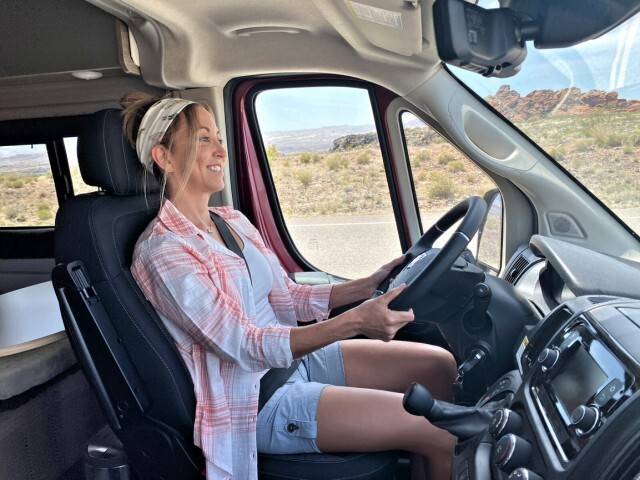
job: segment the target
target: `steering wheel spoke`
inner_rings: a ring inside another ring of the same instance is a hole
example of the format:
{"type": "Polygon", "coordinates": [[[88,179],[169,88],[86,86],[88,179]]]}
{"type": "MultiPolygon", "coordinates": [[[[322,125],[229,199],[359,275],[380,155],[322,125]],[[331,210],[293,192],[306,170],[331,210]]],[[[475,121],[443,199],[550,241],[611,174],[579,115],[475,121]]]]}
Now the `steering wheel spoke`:
{"type": "Polygon", "coordinates": [[[405,262],[392,270],[385,280],[380,283],[377,290],[382,293],[403,283],[407,283],[407,288],[389,304],[389,308],[397,310],[406,310],[415,306],[419,297],[430,291],[441,276],[451,268],[456,260],[465,250],[479,229],[485,217],[487,207],[486,203],[482,198],[473,196],[468,198],[456,205],[447,212],[431,227],[424,233],[416,243],[405,252],[406,258],[405,262]],[[460,220],[460,224],[442,248],[433,248],[434,243],[449,229],[460,220]]]}

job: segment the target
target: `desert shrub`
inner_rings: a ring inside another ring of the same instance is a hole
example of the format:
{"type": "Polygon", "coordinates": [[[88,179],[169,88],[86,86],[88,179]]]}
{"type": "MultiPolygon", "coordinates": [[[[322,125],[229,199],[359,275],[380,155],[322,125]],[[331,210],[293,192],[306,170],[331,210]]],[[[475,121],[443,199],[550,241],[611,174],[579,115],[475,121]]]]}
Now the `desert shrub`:
{"type": "Polygon", "coordinates": [[[306,153],[302,153],[299,158],[301,163],[306,164],[310,163],[311,159],[311,155],[310,154],[305,152],[306,153]]]}
{"type": "Polygon", "coordinates": [[[38,209],[37,211],[37,215],[38,219],[43,220],[47,220],[51,218],[52,216],[51,212],[47,206],[45,209],[38,209]]]}
{"type": "Polygon", "coordinates": [[[370,163],[370,153],[367,151],[360,153],[356,159],[357,164],[361,165],[365,165],[370,163]]]}
{"type": "Polygon", "coordinates": [[[428,160],[430,156],[427,149],[422,149],[417,152],[416,153],[414,157],[414,163],[415,165],[419,165],[428,160]]]}
{"type": "Polygon", "coordinates": [[[446,152],[442,153],[438,156],[438,163],[441,165],[446,165],[451,162],[455,160],[455,156],[450,153],[446,152]]]}
{"type": "Polygon", "coordinates": [[[335,171],[340,169],[346,167],[347,163],[346,158],[334,154],[326,158],[327,165],[330,170],[335,171]]]}
{"type": "Polygon", "coordinates": [[[561,147],[551,147],[547,149],[547,153],[556,160],[561,162],[565,160],[565,153],[563,148],[561,147]]]}
{"type": "Polygon", "coordinates": [[[631,154],[635,152],[635,149],[633,144],[631,143],[625,143],[623,146],[623,153],[626,154],[631,154]]]}
{"type": "Polygon", "coordinates": [[[10,220],[15,220],[18,216],[20,213],[20,209],[16,206],[11,206],[7,208],[6,208],[4,213],[6,217],[10,220]]]}
{"type": "Polygon", "coordinates": [[[417,178],[418,181],[423,181],[427,180],[428,176],[426,171],[422,171],[418,173],[417,178]]]}
{"type": "Polygon", "coordinates": [[[572,151],[573,152],[583,152],[589,150],[593,143],[591,140],[583,138],[576,140],[568,145],[568,149],[572,151]]]}
{"type": "Polygon", "coordinates": [[[623,145],[624,138],[620,134],[612,133],[605,137],[603,144],[599,146],[608,147],[619,147],[623,145]]]}
{"type": "Polygon", "coordinates": [[[18,189],[23,187],[24,186],[24,182],[21,180],[16,179],[11,181],[7,184],[9,188],[11,188],[18,189]]]}
{"type": "Polygon", "coordinates": [[[314,163],[318,163],[322,158],[319,154],[313,154],[311,157],[311,161],[314,163]]]}
{"type": "Polygon", "coordinates": [[[311,184],[313,177],[313,175],[311,171],[307,170],[298,170],[294,172],[294,177],[306,188],[311,184]]]}
{"type": "Polygon", "coordinates": [[[446,176],[441,174],[432,174],[427,190],[427,194],[431,199],[444,200],[451,199],[455,193],[453,182],[446,176]]]}
{"type": "Polygon", "coordinates": [[[267,151],[266,152],[268,160],[271,161],[277,158],[279,154],[275,145],[272,144],[267,147],[267,151]]]}
{"type": "Polygon", "coordinates": [[[448,164],[448,169],[455,173],[464,171],[465,169],[464,164],[460,161],[456,160],[448,164]]]}

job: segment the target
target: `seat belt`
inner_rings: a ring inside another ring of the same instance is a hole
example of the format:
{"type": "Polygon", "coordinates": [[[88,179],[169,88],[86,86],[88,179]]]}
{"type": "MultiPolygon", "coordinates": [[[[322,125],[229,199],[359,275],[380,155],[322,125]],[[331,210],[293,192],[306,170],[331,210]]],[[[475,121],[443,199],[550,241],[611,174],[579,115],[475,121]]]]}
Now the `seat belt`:
{"type": "MultiPolygon", "coordinates": [[[[277,389],[284,385],[289,378],[297,369],[301,360],[294,360],[290,366],[285,368],[274,368],[269,370],[261,379],[260,386],[258,412],[261,410],[277,389]]],[[[216,226],[227,248],[235,253],[244,260],[251,279],[251,271],[239,245],[231,233],[229,228],[225,221],[217,214],[210,211],[210,215],[216,226]]]]}
{"type": "Polygon", "coordinates": [[[210,215],[220,234],[227,248],[242,258],[245,263],[250,278],[251,284],[252,282],[251,272],[248,264],[239,245],[231,233],[229,228],[225,221],[217,214],[210,211],[210,215]]]}

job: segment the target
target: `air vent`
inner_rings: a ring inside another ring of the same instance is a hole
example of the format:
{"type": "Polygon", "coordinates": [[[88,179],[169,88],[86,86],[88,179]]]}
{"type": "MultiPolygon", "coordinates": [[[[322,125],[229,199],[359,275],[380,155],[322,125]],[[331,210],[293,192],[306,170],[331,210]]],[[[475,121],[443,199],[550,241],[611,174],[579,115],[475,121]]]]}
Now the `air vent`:
{"type": "Polygon", "coordinates": [[[530,264],[523,252],[519,254],[515,260],[511,264],[508,271],[505,276],[505,280],[511,284],[515,284],[520,275],[524,272],[529,265],[530,264]]]}

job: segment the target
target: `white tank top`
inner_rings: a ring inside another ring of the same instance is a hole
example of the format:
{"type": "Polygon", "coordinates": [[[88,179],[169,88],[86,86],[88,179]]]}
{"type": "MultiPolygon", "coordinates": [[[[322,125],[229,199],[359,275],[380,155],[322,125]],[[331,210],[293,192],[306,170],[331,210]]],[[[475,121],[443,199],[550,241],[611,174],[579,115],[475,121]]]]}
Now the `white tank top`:
{"type": "Polygon", "coordinates": [[[277,318],[269,302],[268,297],[273,285],[273,275],[269,264],[263,254],[256,248],[254,244],[243,235],[244,246],[243,251],[247,264],[251,274],[251,279],[253,288],[256,313],[256,324],[261,327],[277,324],[277,318]]]}

